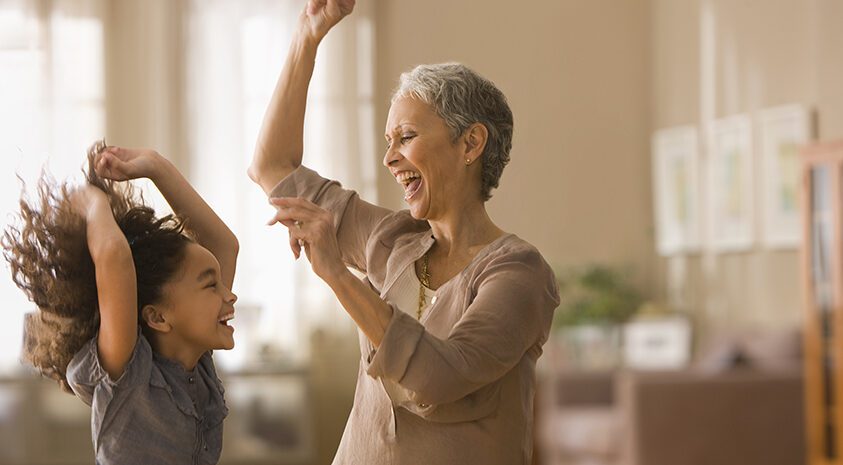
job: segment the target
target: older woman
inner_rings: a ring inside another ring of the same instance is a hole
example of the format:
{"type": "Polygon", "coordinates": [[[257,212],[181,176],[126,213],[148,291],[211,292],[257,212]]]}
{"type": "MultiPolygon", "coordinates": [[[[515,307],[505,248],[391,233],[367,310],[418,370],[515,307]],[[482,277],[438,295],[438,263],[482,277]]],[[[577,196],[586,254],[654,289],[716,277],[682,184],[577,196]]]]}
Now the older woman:
{"type": "Polygon", "coordinates": [[[285,65],[268,108],[249,174],[268,194],[277,211],[274,220],[289,227],[290,244],[297,259],[303,248],[315,273],[328,284],[360,330],[361,359],[354,404],[334,464],[525,464],[531,462],[536,361],[542,352],[558,297],[553,273],[534,246],[496,226],[484,208],[510,156],[513,117],[503,94],[490,82],[460,64],[420,66],[402,75],[386,123],[384,164],[403,188],[409,210],[395,212],[363,202],[357,194],[301,165],[306,97],[318,44],[332,26],[353,9],[354,0],[311,0],[302,14],[285,65]],[[367,275],[362,282],[346,268],[354,267],[367,275]]]}

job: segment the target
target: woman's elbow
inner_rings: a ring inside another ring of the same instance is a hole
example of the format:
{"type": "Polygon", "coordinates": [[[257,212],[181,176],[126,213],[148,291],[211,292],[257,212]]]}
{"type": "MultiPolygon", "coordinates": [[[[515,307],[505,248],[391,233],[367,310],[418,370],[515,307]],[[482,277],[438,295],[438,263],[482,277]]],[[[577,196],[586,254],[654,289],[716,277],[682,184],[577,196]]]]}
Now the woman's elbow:
{"type": "Polygon", "coordinates": [[[477,389],[477,386],[462,385],[455,385],[425,386],[413,392],[413,399],[419,406],[434,406],[451,403],[461,399],[477,389]]]}
{"type": "Polygon", "coordinates": [[[299,166],[299,164],[293,163],[274,163],[262,162],[256,159],[250,165],[247,170],[247,174],[250,179],[261,187],[267,194],[282,180],[299,166]]]}

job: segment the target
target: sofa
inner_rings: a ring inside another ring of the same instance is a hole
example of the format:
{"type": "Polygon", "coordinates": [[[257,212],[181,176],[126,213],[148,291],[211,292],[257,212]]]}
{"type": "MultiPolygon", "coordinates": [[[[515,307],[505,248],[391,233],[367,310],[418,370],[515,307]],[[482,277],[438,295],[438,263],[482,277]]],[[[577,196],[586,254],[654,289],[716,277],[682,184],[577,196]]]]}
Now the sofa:
{"type": "Polygon", "coordinates": [[[551,465],[797,465],[805,463],[805,440],[800,338],[796,330],[719,332],[702,345],[691,366],[681,370],[658,372],[623,369],[599,372],[568,371],[554,356],[552,340],[540,373],[537,406],[536,463],[551,465]]]}

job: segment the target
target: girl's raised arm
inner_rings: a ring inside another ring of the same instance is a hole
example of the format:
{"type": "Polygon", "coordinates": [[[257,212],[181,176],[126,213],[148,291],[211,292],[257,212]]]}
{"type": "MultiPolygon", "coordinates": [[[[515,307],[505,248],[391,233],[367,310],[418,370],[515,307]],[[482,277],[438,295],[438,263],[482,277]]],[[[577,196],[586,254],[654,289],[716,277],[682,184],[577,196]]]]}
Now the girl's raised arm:
{"type": "Polygon", "coordinates": [[[74,210],[85,220],[88,247],[95,269],[100,325],[98,340],[98,350],[100,363],[112,380],[117,380],[122,374],[133,352],[137,337],[138,326],[137,319],[137,289],[135,269],[131,251],[125,236],[116,223],[106,194],[97,187],[86,185],[72,193],[71,204],[74,210]]]}
{"type": "Polygon", "coordinates": [[[175,213],[187,219],[188,226],[197,236],[198,242],[212,253],[217,259],[220,265],[222,282],[230,289],[233,283],[236,267],[236,261],[239,250],[239,244],[235,235],[196,191],[172,163],[154,150],[146,149],[133,149],[109,146],[95,160],[95,171],[100,177],[121,181],[145,177],[151,179],[173,209],[175,213]]]}

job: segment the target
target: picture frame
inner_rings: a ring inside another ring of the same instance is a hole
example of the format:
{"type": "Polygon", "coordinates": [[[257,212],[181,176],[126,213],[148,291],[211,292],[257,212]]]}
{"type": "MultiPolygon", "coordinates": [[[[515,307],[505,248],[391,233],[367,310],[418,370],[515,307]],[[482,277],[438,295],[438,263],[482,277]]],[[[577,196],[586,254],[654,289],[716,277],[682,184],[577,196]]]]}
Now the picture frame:
{"type": "Polygon", "coordinates": [[[759,115],[758,136],[762,178],[760,179],[761,211],[761,243],[767,248],[796,248],[800,245],[802,233],[798,196],[799,191],[800,169],[799,151],[813,137],[810,110],[802,105],[794,104],[763,109],[759,115]]]}
{"type": "Polygon", "coordinates": [[[677,126],[656,131],[652,138],[653,195],[656,230],[656,247],[659,254],[664,256],[698,251],[700,243],[700,212],[699,197],[700,187],[699,164],[699,144],[697,131],[694,126],[677,126]]]}
{"type": "Polygon", "coordinates": [[[709,134],[709,145],[708,156],[706,160],[707,176],[706,188],[708,237],[711,248],[717,252],[735,252],[744,251],[752,247],[754,240],[753,174],[753,148],[751,119],[748,113],[715,120],[712,124],[709,134]]]}

